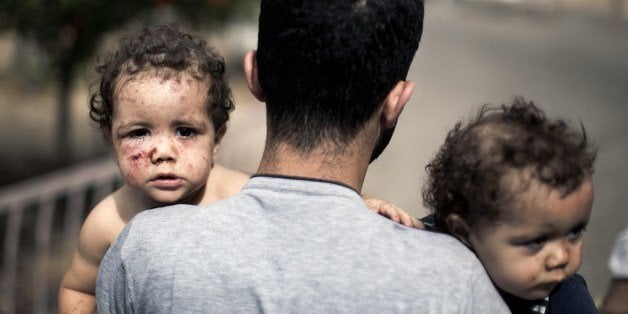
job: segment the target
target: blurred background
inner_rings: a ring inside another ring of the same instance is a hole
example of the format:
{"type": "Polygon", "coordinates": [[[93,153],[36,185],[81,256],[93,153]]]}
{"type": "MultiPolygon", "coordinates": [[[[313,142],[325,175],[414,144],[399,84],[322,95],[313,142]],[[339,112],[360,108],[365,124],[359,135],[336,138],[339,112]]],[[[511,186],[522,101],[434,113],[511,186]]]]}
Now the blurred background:
{"type": "MultiPolygon", "coordinates": [[[[236,105],[217,160],[226,166],[254,173],[260,157],[265,134],[264,107],[249,94],[241,72],[241,59],[246,51],[255,48],[258,2],[253,0],[37,1],[0,0],[0,202],[0,243],[2,268],[0,288],[0,312],[56,312],[56,288],[70,260],[82,220],[96,201],[120,185],[115,165],[111,162],[109,150],[101,135],[88,119],[88,103],[95,61],[119,36],[151,24],[175,21],[207,39],[226,59],[236,105]]],[[[425,178],[424,167],[443,141],[446,133],[457,120],[469,117],[483,103],[506,103],[516,95],[522,95],[544,108],[550,116],[565,118],[585,126],[588,134],[600,147],[594,178],[596,194],[591,222],[586,235],[583,263],[580,273],[587,279],[591,293],[600,302],[611,277],[606,265],[614,237],[628,224],[628,122],[628,0],[427,0],[424,35],[408,78],[418,83],[413,98],[403,113],[389,148],[370,168],[363,192],[398,204],[418,217],[426,214],[419,194],[425,178]]]]}

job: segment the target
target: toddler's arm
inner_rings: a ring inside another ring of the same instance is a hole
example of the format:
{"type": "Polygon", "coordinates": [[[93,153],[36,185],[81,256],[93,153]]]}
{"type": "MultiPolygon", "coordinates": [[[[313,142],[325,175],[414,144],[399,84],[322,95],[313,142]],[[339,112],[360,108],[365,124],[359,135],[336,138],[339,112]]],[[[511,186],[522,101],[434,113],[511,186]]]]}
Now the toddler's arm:
{"type": "Polygon", "coordinates": [[[114,221],[111,221],[111,210],[106,208],[107,200],[105,200],[90,212],[82,227],[80,234],[77,248],[74,252],[70,266],[64,275],[59,290],[59,313],[96,313],[95,292],[95,286],[99,265],[112,241],[116,237],[119,232],[120,225],[114,221]]]}
{"type": "Polygon", "coordinates": [[[368,208],[375,212],[394,221],[409,227],[413,227],[419,229],[425,229],[423,223],[402,209],[393,204],[383,200],[370,197],[371,196],[363,195],[362,196],[368,208]]]}

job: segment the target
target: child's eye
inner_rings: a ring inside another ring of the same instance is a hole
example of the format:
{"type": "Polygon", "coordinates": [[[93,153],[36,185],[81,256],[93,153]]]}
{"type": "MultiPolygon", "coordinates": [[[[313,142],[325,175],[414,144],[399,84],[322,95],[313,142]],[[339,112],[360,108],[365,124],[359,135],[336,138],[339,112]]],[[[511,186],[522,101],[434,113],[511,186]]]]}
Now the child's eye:
{"type": "Polygon", "coordinates": [[[196,131],[192,128],[184,127],[180,127],[176,129],[176,134],[177,136],[186,137],[190,137],[195,135],[196,133],[196,131]]]}
{"type": "Polygon", "coordinates": [[[586,230],[586,226],[578,226],[570,231],[567,236],[567,239],[572,240],[576,240],[581,238],[586,230]]]}
{"type": "Polygon", "coordinates": [[[542,249],[547,241],[547,237],[543,237],[539,238],[524,242],[521,244],[527,249],[533,251],[538,251],[542,249]]]}
{"type": "Polygon", "coordinates": [[[132,138],[141,138],[146,136],[149,134],[148,130],[144,129],[137,129],[129,132],[128,132],[126,136],[132,138]]]}

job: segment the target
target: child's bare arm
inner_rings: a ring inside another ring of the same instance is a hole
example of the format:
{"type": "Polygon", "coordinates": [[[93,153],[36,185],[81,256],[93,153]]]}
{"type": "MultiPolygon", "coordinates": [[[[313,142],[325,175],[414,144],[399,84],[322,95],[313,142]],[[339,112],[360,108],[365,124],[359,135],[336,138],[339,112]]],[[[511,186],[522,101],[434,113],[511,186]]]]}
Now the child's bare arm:
{"type": "Polygon", "coordinates": [[[363,195],[362,196],[368,208],[377,213],[394,221],[409,227],[413,227],[419,229],[425,229],[423,223],[402,209],[393,204],[383,200],[370,197],[371,196],[363,195]]]}
{"type": "Polygon", "coordinates": [[[71,266],[65,274],[59,289],[59,313],[92,313],[96,311],[96,306],[94,293],[95,281],[98,269],[98,265],[92,265],[88,264],[77,250],[74,254],[71,266]]]}
{"type": "Polygon", "coordinates": [[[115,208],[109,208],[115,206],[110,196],[90,212],[82,227],[77,248],[73,255],[71,263],[62,280],[59,290],[59,313],[92,313],[96,311],[95,294],[95,286],[99,265],[107,250],[113,240],[125,225],[119,219],[115,208]]]}

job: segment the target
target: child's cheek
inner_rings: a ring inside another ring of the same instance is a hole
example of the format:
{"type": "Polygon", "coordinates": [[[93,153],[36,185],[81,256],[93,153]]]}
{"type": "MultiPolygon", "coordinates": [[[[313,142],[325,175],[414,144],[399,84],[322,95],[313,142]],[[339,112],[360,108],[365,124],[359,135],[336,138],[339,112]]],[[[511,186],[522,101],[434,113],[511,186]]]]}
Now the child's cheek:
{"type": "Polygon", "coordinates": [[[145,147],[145,145],[137,144],[123,144],[121,148],[120,165],[122,174],[128,183],[132,184],[140,182],[146,179],[148,166],[150,165],[150,155],[149,148],[145,147]]]}
{"type": "Polygon", "coordinates": [[[188,173],[194,173],[196,172],[200,174],[210,171],[211,164],[212,162],[208,157],[207,155],[198,155],[194,157],[194,161],[188,163],[187,168],[188,173]]]}
{"type": "Polygon", "coordinates": [[[528,268],[524,274],[525,274],[524,278],[525,278],[524,282],[534,283],[538,281],[541,272],[539,268],[538,270],[536,269],[528,268]]]}
{"type": "Polygon", "coordinates": [[[502,282],[512,287],[516,287],[519,289],[535,282],[541,274],[540,261],[535,258],[524,258],[518,257],[515,259],[504,259],[500,260],[497,267],[492,271],[499,273],[498,277],[501,278],[502,282]]]}
{"type": "Polygon", "coordinates": [[[211,161],[210,156],[211,156],[210,152],[206,149],[202,148],[204,149],[190,150],[189,149],[186,151],[190,152],[189,156],[191,157],[187,160],[191,161],[189,165],[190,168],[192,169],[199,166],[204,167],[212,162],[211,161]]]}
{"type": "Polygon", "coordinates": [[[582,243],[578,244],[580,245],[577,245],[571,250],[570,255],[569,267],[568,269],[569,275],[571,275],[576,272],[580,267],[582,263],[582,243]]]}
{"type": "Polygon", "coordinates": [[[210,146],[199,145],[198,143],[190,142],[182,142],[177,144],[179,153],[181,151],[181,156],[185,156],[180,160],[184,162],[184,167],[188,173],[193,173],[193,171],[202,171],[210,166],[212,161],[210,158],[213,146],[209,145],[210,146]]]}

